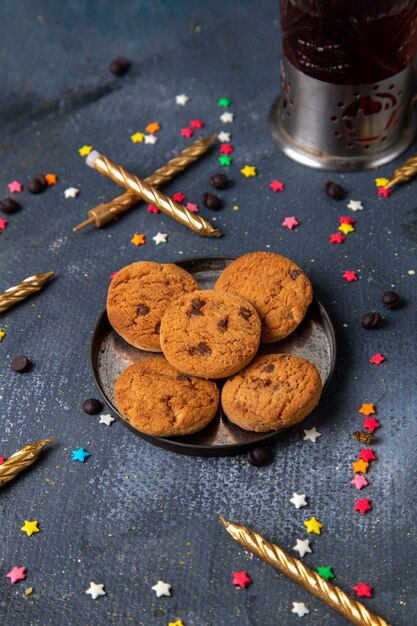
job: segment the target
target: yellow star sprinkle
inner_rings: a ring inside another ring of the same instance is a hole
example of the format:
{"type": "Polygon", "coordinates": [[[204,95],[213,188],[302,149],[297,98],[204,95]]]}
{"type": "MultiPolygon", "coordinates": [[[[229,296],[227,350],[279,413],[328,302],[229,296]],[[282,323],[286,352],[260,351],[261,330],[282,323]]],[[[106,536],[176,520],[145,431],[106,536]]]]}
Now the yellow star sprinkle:
{"type": "Polygon", "coordinates": [[[0,329],[0,343],[6,334],[5,332],[0,329]]]}
{"type": "Polygon", "coordinates": [[[363,459],[360,460],[352,463],[354,473],[359,473],[357,472],[366,473],[367,469],[369,465],[369,463],[364,461],[363,459]]]}
{"type": "Polygon", "coordinates": [[[389,183],[389,179],[381,177],[382,178],[377,178],[375,179],[375,183],[377,187],[384,187],[389,183]]]}
{"type": "Polygon", "coordinates": [[[145,244],[145,236],[142,234],[137,234],[136,232],[130,242],[134,244],[134,245],[139,246],[145,244]]]}
{"type": "Polygon", "coordinates": [[[313,516],[308,520],[304,521],[304,525],[306,526],[308,532],[310,533],[321,534],[321,530],[323,527],[321,523],[313,516]]]}
{"type": "Polygon", "coordinates": [[[25,524],[24,525],[21,529],[22,531],[27,533],[28,536],[32,536],[32,534],[39,532],[40,532],[40,530],[37,525],[38,525],[38,521],[31,521],[25,520],[25,524]]]}
{"type": "Polygon", "coordinates": [[[349,224],[344,223],[339,226],[339,230],[343,232],[344,234],[348,234],[355,231],[354,227],[350,224],[349,224]]]}
{"type": "Polygon", "coordinates": [[[178,620],[175,622],[171,622],[167,625],[170,626],[184,626],[183,622],[181,621],[183,620],[178,620]]]}
{"type": "Polygon", "coordinates": [[[253,166],[245,165],[244,168],[241,169],[241,173],[246,177],[251,177],[256,176],[256,168],[253,166]]]}
{"type": "Polygon", "coordinates": [[[143,142],[144,136],[145,136],[144,134],[140,132],[136,132],[135,134],[131,135],[131,141],[134,143],[143,142]]]}
{"type": "Polygon", "coordinates": [[[363,403],[361,407],[358,411],[362,414],[366,416],[368,416],[374,414],[375,414],[374,403],[363,403]]]}
{"type": "Polygon", "coordinates": [[[145,129],[148,133],[153,134],[160,130],[160,126],[158,122],[155,122],[148,124],[145,129]]]}
{"type": "Polygon", "coordinates": [[[86,156],[91,152],[93,148],[92,146],[84,145],[79,150],[80,157],[81,156],[86,156]]]}

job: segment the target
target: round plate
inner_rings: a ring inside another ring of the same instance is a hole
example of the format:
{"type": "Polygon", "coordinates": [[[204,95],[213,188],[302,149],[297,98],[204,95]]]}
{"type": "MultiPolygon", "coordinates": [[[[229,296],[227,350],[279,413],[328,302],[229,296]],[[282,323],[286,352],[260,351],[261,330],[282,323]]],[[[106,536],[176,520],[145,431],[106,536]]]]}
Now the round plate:
{"type": "MultiPolygon", "coordinates": [[[[271,443],[278,439],[285,431],[272,431],[268,433],[258,433],[246,431],[231,423],[220,409],[214,419],[202,430],[194,434],[181,437],[161,438],[150,436],[133,429],[124,419],[117,410],[114,397],[114,385],[117,378],[124,369],[133,363],[148,358],[154,358],[163,354],[142,351],[128,344],[111,328],[105,309],[96,324],[91,343],[91,364],[95,381],[104,398],[123,423],[137,435],[158,446],[180,453],[203,456],[221,456],[242,453],[255,445],[263,445],[271,443]]],[[[326,389],[334,368],[336,355],[334,330],[327,312],[318,300],[314,299],[307,311],[305,319],[290,336],[279,342],[261,345],[259,353],[290,353],[307,359],[313,362],[319,370],[323,383],[323,394],[326,389]]],[[[183,260],[176,263],[194,276],[202,289],[211,289],[224,268],[233,261],[235,257],[212,257],[183,260]]]]}

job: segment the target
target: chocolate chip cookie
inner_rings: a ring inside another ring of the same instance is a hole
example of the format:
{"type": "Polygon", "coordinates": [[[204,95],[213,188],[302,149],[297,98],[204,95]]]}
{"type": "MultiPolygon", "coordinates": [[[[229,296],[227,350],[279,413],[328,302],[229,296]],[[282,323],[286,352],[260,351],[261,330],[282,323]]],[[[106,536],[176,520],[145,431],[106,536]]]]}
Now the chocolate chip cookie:
{"type": "Polygon", "coordinates": [[[299,267],[289,259],[278,254],[267,252],[253,252],[240,257],[223,270],[213,289],[235,293],[249,300],[256,307],[262,323],[261,343],[269,343],[283,339],[288,335],[298,326],[305,316],[307,308],[312,300],[313,293],[310,281],[299,267]]]}
{"type": "Polygon", "coordinates": [[[162,319],[161,328],[161,346],[165,356],[172,365],[184,373],[204,378],[220,378],[232,375],[250,362],[255,355],[259,345],[261,325],[256,309],[246,300],[237,295],[218,291],[198,291],[182,296],[168,307],[162,319]]]}
{"type": "Polygon", "coordinates": [[[114,390],[117,408],[126,421],[133,427],[143,433],[158,437],[169,437],[194,433],[205,427],[216,414],[219,401],[219,390],[214,382],[192,377],[179,372],[163,358],[150,358],[130,366],[122,372],[116,381],[114,390]]]}
{"type": "Polygon", "coordinates": [[[129,344],[147,351],[157,352],[161,351],[159,332],[161,319],[169,304],[185,293],[195,291],[199,286],[193,276],[183,269],[173,264],[162,264],[151,262],[137,262],[122,268],[113,278],[108,291],[107,304],[107,312],[110,323],[117,333],[123,337],[129,344]]]}
{"type": "Polygon", "coordinates": [[[322,385],[320,375],[316,367],[311,362],[296,356],[288,354],[275,354],[256,358],[250,365],[228,380],[223,387],[221,399],[223,409],[229,420],[246,430],[260,432],[267,432],[271,430],[279,430],[301,422],[314,408],[318,404],[322,389],[322,385]]]}

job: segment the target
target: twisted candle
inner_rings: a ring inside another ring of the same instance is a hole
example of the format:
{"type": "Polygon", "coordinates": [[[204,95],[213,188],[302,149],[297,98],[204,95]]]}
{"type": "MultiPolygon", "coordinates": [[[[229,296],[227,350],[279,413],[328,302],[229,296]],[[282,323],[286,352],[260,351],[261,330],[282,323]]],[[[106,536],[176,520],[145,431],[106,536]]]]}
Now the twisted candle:
{"type": "Polygon", "coordinates": [[[0,488],[12,480],[21,472],[34,463],[43,449],[47,444],[54,443],[53,439],[47,438],[49,439],[42,439],[36,442],[28,444],[16,452],[5,461],[0,467],[0,488]]]}
{"type": "Polygon", "coordinates": [[[394,185],[406,182],[417,174],[417,155],[415,155],[407,160],[407,161],[394,171],[394,173],[389,182],[385,187],[387,189],[393,187],[394,185]]]}
{"type": "Polygon", "coordinates": [[[228,522],[221,516],[220,521],[225,527],[228,533],[243,547],[265,562],[281,572],[329,605],[357,626],[390,626],[385,620],[375,615],[363,605],[347,595],[342,590],[328,582],[315,572],[274,544],[268,541],[257,533],[243,526],[228,522]]]}
{"type": "Polygon", "coordinates": [[[0,294],[0,313],[5,311],[20,301],[25,299],[35,292],[39,291],[54,273],[53,270],[42,274],[30,276],[17,285],[8,289],[0,294]]]}
{"type": "Polygon", "coordinates": [[[157,207],[163,212],[189,228],[201,236],[214,237],[222,236],[222,233],[201,217],[191,213],[183,206],[131,173],[104,156],[93,150],[87,157],[87,163],[93,167],[98,171],[120,185],[133,192],[147,202],[157,207]]]}

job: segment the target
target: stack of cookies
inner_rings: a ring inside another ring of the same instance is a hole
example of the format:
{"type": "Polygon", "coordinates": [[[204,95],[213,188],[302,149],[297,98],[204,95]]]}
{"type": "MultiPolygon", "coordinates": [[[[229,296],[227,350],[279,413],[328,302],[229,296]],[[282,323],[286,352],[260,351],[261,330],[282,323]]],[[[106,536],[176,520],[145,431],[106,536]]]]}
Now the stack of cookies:
{"type": "Polygon", "coordinates": [[[193,276],[177,265],[139,262],[125,267],[115,275],[109,289],[107,303],[108,318],[115,331],[131,345],[149,352],[163,352],[163,357],[145,359],[130,366],[121,373],[115,384],[115,398],[119,413],[136,429],[149,435],[164,437],[192,434],[205,427],[217,413],[220,400],[227,418],[245,430],[264,432],[281,429],[302,421],[318,403],[322,387],[320,376],[315,366],[307,360],[288,354],[273,354],[257,356],[260,344],[277,342],[288,336],[301,322],[312,299],[312,287],[307,277],[292,261],[280,255],[267,252],[255,252],[240,257],[223,271],[212,290],[201,290],[193,276]]]}

